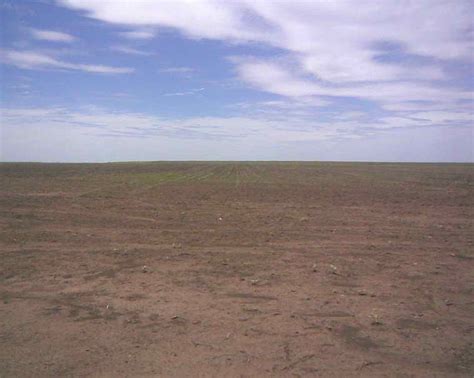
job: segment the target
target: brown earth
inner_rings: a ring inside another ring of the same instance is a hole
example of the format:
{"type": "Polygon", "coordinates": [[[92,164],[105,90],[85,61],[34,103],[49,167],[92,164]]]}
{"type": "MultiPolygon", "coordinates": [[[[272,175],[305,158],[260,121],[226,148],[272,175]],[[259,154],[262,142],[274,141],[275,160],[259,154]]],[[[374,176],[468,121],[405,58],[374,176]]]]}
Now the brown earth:
{"type": "Polygon", "coordinates": [[[158,376],[183,377],[285,376],[356,377],[473,377],[474,371],[474,261],[473,243],[474,165],[448,164],[255,163],[123,163],[119,164],[1,164],[0,205],[0,377],[86,376],[127,377],[158,376]]]}

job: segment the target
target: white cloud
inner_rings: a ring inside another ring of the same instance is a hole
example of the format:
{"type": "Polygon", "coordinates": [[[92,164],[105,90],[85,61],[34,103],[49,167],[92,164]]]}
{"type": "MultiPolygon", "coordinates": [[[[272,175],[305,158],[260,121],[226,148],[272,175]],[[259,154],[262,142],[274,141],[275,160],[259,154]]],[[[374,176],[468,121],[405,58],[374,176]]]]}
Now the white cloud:
{"type": "Polygon", "coordinates": [[[170,67],[168,68],[160,69],[159,72],[166,73],[179,74],[183,74],[188,75],[194,72],[195,71],[193,68],[189,67],[170,67]]]}
{"type": "Polygon", "coordinates": [[[8,108],[0,109],[2,124],[5,130],[12,128],[29,128],[42,129],[45,133],[50,128],[61,128],[65,130],[80,130],[84,133],[99,136],[118,136],[156,138],[163,136],[185,139],[189,138],[205,140],[217,138],[227,140],[239,139],[253,141],[283,142],[321,140],[347,138],[356,138],[382,130],[419,127],[451,127],[455,121],[457,126],[471,126],[472,112],[456,113],[418,113],[411,116],[386,116],[370,120],[358,120],[365,115],[359,112],[355,118],[353,114],[345,118],[339,113],[334,117],[319,119],[316,112],[310,117],[305,114],[284,116],[287,110],[283,108],[280,113],[245,114],[223,117],[203,117],[169,118],[134,112],[120,112],[91,107],[72,110],[65,108],[8,108]],[[360,131],[362,125],[365,131],[360,131]]]}
{"type": "Polygon", "coordinates": [[[25,108],[14,108],[12,109],[0,109],[2,117],[2,123],[5,129],[12,128],[41,129],[45,132],[50,129],[61,128],[67,130],[80,130],[84,133],[99,136],[118,136],[155,138],[162,136],[208,140],[209,139],[224,139],[231,140],[236,138],[247,140],[278,141],[283,142],[305,140],[322,140],[334,137],[344,137],[350,134],[333,129],[333,125],[321,125],[317,128],[310,128],[295,124],[285,124],[280,121],[262,118],[241,116],[225,117],[193,117],[178,119],[171,119],[138,113],[114,112],[93,108],[80,111],[61,108],[25,108]]]}
{"type": "Polygon", "coordinates": [[[136,39],[143,40],[150,39],[154,37],[154,33],[152,31],[142,30],[137,30],[133,31],[121,32],[119,34],[124,37],[128,39],[136,39]]]}
{"type": "Polygon", "coordinates": [[[77,39],[73,36],[69,34],[61,32],[49,30],[31,29],[31,33],[34,38],[38,40],[42,40],[54,42],[63,42],[68,43],[72,42],[77,39]]]}
{"type": "Polygon", "coordinates": [[[126,54],[142,56],[149,56],[153,55],[152,53],[137,49],[129,46],[123,45],[115,45],[110,48],[111,50],[126,54]]]}
{"type": "Polygon", "coordinates": [[[284,50],[289,64],[282,64],[279,59],[265,60],[233,59],[239,77],[254,88],[287,97],[328,96],[347,96],[377,101],[387,104],[411,100],[439,99],[445,96],[449,98],[470,98],[470,93],[456,93],[456,89],[447,89],[435,82],[450,80],[442,65],[452,61],[470,61],[474,44],[472,36],[472,21],[473,3],[467,0],[440,2],[424,0],[402,2],[341,1],[275,2],[263,0],[220,1],[214,0],[188,1],[161,1],[137,0],[130,4],[126,2],[106,2],[99,0],[60,0],[63,5],[86,11],[88,16],[107,22],[137,28],[174,28],[189,38],[206,38],[241,43],[256,42],[284,50]],[[398,59],[383,59],[395,54],[398,59]]]}
{"type": "Polygon", "coordinates": [[[301,97],[322,94],[320,86],[307,80],[300,79],[295,76],[284,67],[278,64],[261,60],[251,60],[233,59],[237,64],[237,69],[239,77],[246,82],[256,88],[262,90],[276,94],[289,97],[301,97]]]}
{"type": "Polygon", "coordinates": [[[0,60],[4,63],[25,69],[54,69],[75,70],[94,73],[113,74],[119,74],[130,73],[134,71],[132,68],[124,67],[115,67],[111,66],[90,64],[72,63],[59,60],[54,57],[39,52],[31,51],[26,51],[6,50],[0,52],[0,60]]]}
{"type": "Polygon", "coordinates": [[[319,107],[325,107],[331,104],[331,101],[322,98],[314,97],[309,97],[307,98],[301,97],[296,99],[274,100],[261,101],[255,102],[244,102],[233,104],[230,106],[237,108],[245,110],[246,109],[257,109],[267,111],[270,109],[277,109],[281,111],[287,111],[304,109],[308,108],[313,109],[319,107]]]}
{"type": "Polygon", "coordinates": [[[440,111],[418,112],[412,113],[411,117],[419,119],[425,120],[431,123],[444,123],[449,122],[453,123],[468,122],[472,124],[474,123],[474,110],[469,111],[461,111],[457,112],[447,111],[440,111]]]}
{"type": "MultiPolygon", "coordinates": [[[[238,4],[231,2],[199,1],[159,1],[137,0],[132,3],[122,1],[110,2],[99,0],[60,0],[64,5],[87,11],[89,16],[107,22],[137,27],[144,27],[157,26],[177,28],[189,36],[200,38],[212,38],[219,39],[223,37],[237,38],[246,31],[238,28],[244,25],[239,21],[240,15],[234,11],[243,8],[238,4]]],[[[247,34],[251,37],[251,31],[247,34]]]]}
{"type": "Polygon", "coordinates": [[[359,123],[352,114],[346,119],[321,120],[316,116],[308,120],[277,118],[267,114],[257,115],[240,115],[225,117],[199,117],[171,118],[135,112],[120,112],[91,107],[83,108],[0,108],[1,131],[3,144],[0,159],[8,161],[112,161],[141,160],[237,160],[241,159],[264,160],[379,160],[430,161],[472,161],[472,129],[453,127],[449,123],[433,125],[426,121],[401,117],[390,117],[359,123]],[[435,145],[426,147],[433,142],[432,135],[437,135],[435,145]],[[450,129],[430,126],[446,126],[450,129]],[[375,138],[364,138],[372,134],[375,138]]]}
{"type": "MultiPolygon", "coordinates": [[[[175,28],[192,37],[198,38],[231,39],[245,41],[249,40],[268,43],[309,57],[326,59],[332,57],[336,67],[330,67],[323,63],[317,65],[324,72],[322,76],[338,76],[341,67],[346,73],[355,62],[359,66],[367,65],[379,71],[380,67],[371,61],[375,51],[373,43],[384,41],[396,42],[404,47],[408,52],[441,58],[468,57],[472,42],[465,32],[471,28],[472,3],[468,1],[446,2],[435,2],[428,0],[411,1],[401,4],[397,2],[355,2],[341,0],[336,2],[323,1],[307,2],[271,2],[263,0],[247,0],[227,2],[212,0],[190,1],[163,1],[135,0],[133,4],[121,1],[107,2],[100,0],[60,0],[64,5],[83,10],[91,17],[112,23],[135,26],[158,26],[175,28]]],[[[352,68],[362,76],[368,75],[366,69],[352,68]]]]}
{"type": "Polygon", "coordinates": [[[180,96],[193,95],[202,91],[204,91],[204,88],[198,88],[196,89],[192,89],[188,91],[179,92],[171,93],[167,93],[163,95],[165,96],[180,96]]]}
{"type": "Polygon", "coordinates": [[[78,70],[95,73],[114,74],[121,74],[130,73],[134,71],[134,69],[126,67],[117,67],[102,65],[80,64],[68,64],[69,68],[73,69],[78,70]]]}
{"type": "Polygon", "coordinates": [[[469,98],[472,94],[466,91],[459,91],[452,89],[438,88],[428,84],[408,81],[376,82],[348,83],[336,85],[323,82],[302,76],[300,72],[294,72],[289,64],[276,63],[272,61],[238,58],[231,58],[237,64],[237,71],[240,78],[257,89],[287,97],[322,96],[334,96],[357,97],[383,102],[405,100],[431,100],[463,98],[469,98]]]}

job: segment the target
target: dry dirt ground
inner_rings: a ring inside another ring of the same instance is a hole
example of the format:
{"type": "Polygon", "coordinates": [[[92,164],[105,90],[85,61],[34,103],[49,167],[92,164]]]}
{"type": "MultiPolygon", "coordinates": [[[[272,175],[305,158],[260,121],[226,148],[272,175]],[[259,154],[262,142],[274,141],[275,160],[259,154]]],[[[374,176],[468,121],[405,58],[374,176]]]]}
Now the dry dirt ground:
{"type": "Polygon", "coordinates": [[[264,377],[269,376],[366,377],[472,377],[474,373],[474,281],[473,225],[474,189],[474,165],[304,163],[125,163],[117,164],[0,164],[0,206],[0,377],[62,377],[71,376],[136,377],[150,376],[183,377],[264,377]]]}

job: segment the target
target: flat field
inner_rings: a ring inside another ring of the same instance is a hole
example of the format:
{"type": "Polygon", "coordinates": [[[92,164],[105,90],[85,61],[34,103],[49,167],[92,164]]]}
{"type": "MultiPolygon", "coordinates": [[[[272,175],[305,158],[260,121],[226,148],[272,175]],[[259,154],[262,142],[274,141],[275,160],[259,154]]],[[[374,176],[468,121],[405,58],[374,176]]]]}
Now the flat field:
{"type": "Polygon", "coordinates": [[[128,376],[213,377],[317,376],[324,377],[372,376],[377,377],[472,377],[474,373],[474,164],[254,163],[149,163],[83,164],[26,164],[6,163],[0,165],[0,377],[128,376]]]}

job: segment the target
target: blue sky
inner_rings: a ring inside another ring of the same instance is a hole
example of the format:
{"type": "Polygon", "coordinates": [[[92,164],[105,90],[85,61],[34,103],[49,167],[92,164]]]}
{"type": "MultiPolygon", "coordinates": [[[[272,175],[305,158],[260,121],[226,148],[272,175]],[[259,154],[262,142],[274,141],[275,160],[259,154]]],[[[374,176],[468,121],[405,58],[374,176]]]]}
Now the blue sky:
{"type": "Polygon", "coordinates": [[[473,3],[469,1],[406,1],[400,2],[348,1],[154,1],[150,0],[122,1],[84,0],[36,1],[1,0],[0,5],[1,27],[0,70],[0,159],[4,161],[72,161],[187,160],[345,160],[370,161],[473,161],[474,147],[473,125],[474,47],[473,3]]]}

